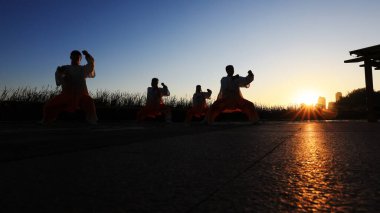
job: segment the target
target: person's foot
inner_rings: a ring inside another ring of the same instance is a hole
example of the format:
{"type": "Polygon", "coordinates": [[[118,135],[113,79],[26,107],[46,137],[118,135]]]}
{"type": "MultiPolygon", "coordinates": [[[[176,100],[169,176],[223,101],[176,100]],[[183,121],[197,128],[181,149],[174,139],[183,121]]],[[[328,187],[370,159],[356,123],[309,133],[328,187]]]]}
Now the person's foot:
{"type": "Polygon", "coordinates": [[[214,121],[205,121],[205,124],[209,125],[213,125],[214,121]]]}
{"type": "Polygon", "coordinates": [[[97,121],[87,120],[87,123],[91,125],[97,125],[98,124],[97,121]]]}
{"type": "Polygon", "coordinates": [[[42,119],[43,120],[37,121],[38,126],[39,125],[46,126],[52,126],[54,122],[52,121],[49,122],[42,119]]]}
{"type": "Polygon", "coordinates": [[[204,120],[200,121],[200,124],[206,124],[207,126],[208,123],[206,119],[202,119],[204,120]]]}
{"type": "Polygon", "coordinates": [[[258,118],[253,119],[251,122],[250,120],[251,124],[256,125],[258,125],[260,121],[260,119],[258,118]]]}

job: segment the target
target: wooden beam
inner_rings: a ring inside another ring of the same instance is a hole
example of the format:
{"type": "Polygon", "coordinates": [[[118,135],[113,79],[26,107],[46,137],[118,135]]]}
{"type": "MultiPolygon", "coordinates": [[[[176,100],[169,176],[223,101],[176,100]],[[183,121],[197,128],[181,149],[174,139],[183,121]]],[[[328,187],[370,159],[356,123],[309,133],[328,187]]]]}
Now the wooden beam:
{"type": "Polygon", "coordinates": [[[380,60],[380,50],[379,52],[371,53],[367,53],[357,56],[360,57],[364,57],[369,58],[375,60],[380,60]]]}
{"type": "Polygon", "coordinates": [[[372,67],[370,64],[371,61],[367,59],[365,62],[365,74],[366,92],[367,104],[368,118],[367,116],[368,122],[377,122],[376,114],[374,108],[374,97],[373,82],[372,71],[372,67]]]}
{"type": "Polygon", "coordinates": [[[360,57],[356,58],[343,61],[345,62],[343,63],[354,63],[361,62],[365,60],[364,57],[360,57]]]}
{"type": "Polygon", "coordinates": [[[360,54],[349,54],[351,55],[355,55],[357,57],[366,57],[374,59],[380,59],[380,49],[379,51],[373,52],[364,53],[360,54]]]}
{"type": "MultiPolygon", "coordinates": [[[[365,63],[374,67],[379,67],[380,66],[380,62],[372,60],[369,60],[365,62],[365,63]]],[[[360,67],[364,67],[364,64],[361,64],[360,67]]]]}
{"type": "MultiPolygon", "coordinates": [[[[372,65],[371,66],[376,68],[380,67],[380,62],[372,61],[370,61],[365,63],[368,63],[368,65],[372,65]]],[[[365,67],[365,64],[360,64],[362,65],[358,65],[361,67],[365,67]]]]}
{"type": "Polygon", "coordinates": [[[377,52],[378,54],[380,51],[380,45],[374,45],[376,46],[372,46],[360,49],[354,50],[349,52],[351,56],[353,54],[360,56],[367,54],[371,54],[372,52],[372,54],[377,52]]]}

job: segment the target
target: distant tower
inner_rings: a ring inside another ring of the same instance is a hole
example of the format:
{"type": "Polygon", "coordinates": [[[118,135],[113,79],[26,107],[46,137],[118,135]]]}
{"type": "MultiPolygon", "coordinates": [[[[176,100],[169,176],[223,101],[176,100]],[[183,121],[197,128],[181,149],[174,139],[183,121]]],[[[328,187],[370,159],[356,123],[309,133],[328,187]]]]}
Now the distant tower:
{"type": "Polygon", "coordinates": [[[336,102],[329,102],[328,105],[328,109],[331,110],[335,110],[336,108],[336,102]]]}
{"type": "Polygon", "coordinates": [[[335,95],[336,99],[336,103],[337,102],[342,99],[342,93],[341,92],[337,92],[335,95]]]}
{"type": "Polygon", "coordinates": [[[318,100],[317,107],[324,109],[326,109],[326,98],[324,97],[320,97],[322,96],[318,97],[318,100]]]}

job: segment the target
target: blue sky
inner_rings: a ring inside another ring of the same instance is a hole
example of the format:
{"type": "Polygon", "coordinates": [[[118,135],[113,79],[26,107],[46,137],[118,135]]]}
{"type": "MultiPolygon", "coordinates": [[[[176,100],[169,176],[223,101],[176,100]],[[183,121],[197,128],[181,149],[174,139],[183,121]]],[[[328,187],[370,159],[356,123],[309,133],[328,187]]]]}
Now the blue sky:
{"type": "MultiPolygon", "coordinates": [[[[172,94],[181,97],[191,97],[197,84],[214,91],[213,98],[218,94],[220,78],[225,75],[225,65],[234,64],[236,73],[245,75],[249,69],[253,69],[255,80],[249,89],[244,89],[243,95],[253,102],[270,105],[287,105],[295,102],[300,93],[307,91],[326,97],[329,101],[333,100],[335,92],[340,91],[344,94],[354,89],[364,86],[364,71],[355,64],[344,64],[343,61],[350,58],[348,51],[378,44],[380,32],[378,26],[380,1],[372,0],[336,0],[332,1],[324,0],[231,1],[223,0],[190,1],[180,0],[132,1],[96,0],[80,1],[48,0],[0,0],[0,87],[37,86],[54,85],[54,73],[57,66],[70,63],[69,54],[74,49],[87,50],[95,57],[97,77],[86,82],[91,90],[102,89],[144,93],[152,77],[157,77],[168,85],[172,94]]],[[[380,90],[380,75],[374,70],[374,88],[380,90]]]]}

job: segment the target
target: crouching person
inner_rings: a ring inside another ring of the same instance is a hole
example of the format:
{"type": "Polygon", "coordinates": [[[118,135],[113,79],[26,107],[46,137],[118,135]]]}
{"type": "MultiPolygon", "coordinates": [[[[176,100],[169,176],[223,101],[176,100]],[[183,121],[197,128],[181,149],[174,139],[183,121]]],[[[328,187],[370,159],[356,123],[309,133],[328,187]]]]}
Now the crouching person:
{"type": "Polygon", "coordinates": [[[244,87],[248,88],[250,84],[254,79],[254,76],[251,70],[248,71],[248,75],[245,77],[241,77],[238,75],[234,75],[234,68],[231,64],[226,67],[227,76],[221,79],[221,86],[219,94],[217,99],[212,105],[207,115],[207,123],[212,124],[218,115],[223,112],[227,112],[240,111],[247,115],[250,122],[255,123],[259,121],[259,116],[253,103],[243,98],[242,93],[241,95],[240,87],[244,87]]]}
{"type": "Polygon", "coordinates": [[[158,87],[159,80],[157,78],[153,78],[151,82],[151,87],[148,87],[147,92],[147,96],[146,105],[138,112],[137,117],[137,121],[141,122],[143,121],[148,117],[154,118],[158,116],[163,114],[165,115],[165,119],[167,122],[171,122],[171,111],[169,107],[165,106],[164,102],[163,101],[163,96],[168,96],[171,94],[170,93],[167,86],[163,83],[161,83],[162,87],[158,87]]]}
{"type": "Polygon", "coordinates": [[[80,63],[83,55],[77,50],[72,51],[70,56],[71,64],[58,67],[55,74],[56,85],[62,87],[62,90],[60,94],[54,97],[45,104],[43,110],[43,115],[42,124],[51,124],[56,120],[60,113],[64,111],[71,112],[81,109],[85,112],[87,122],[91,124],[96,124],[98,120],[94,103],[88,92],[86,82],[86,78],[95,78],[94,59],[86,50],[82,51],[82,52],[85,57],[87,64],[83,66],[80,63]]]}
{"type": "Polygon", "coordinates": [[[184,120],[188,123],[190,123],[191,122],[193,117],[200,117],[206,115],[206,114],[209,109],[209,108],[206,102],[206,99],[210,99],[212,92],[210,89],[207,89],[207,92],[203,92],[201,86],[199,85],[196,86],[196,91],[193,96],[192,101],[192,108],[187,111],[186,120],[184,120]]]}

